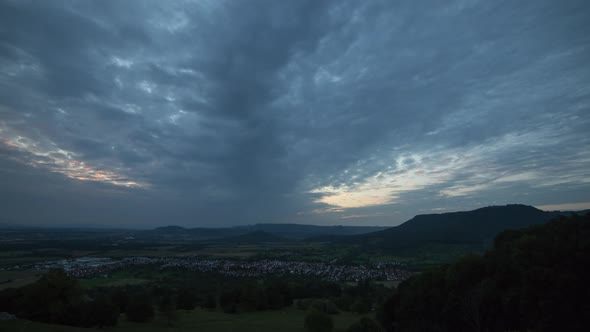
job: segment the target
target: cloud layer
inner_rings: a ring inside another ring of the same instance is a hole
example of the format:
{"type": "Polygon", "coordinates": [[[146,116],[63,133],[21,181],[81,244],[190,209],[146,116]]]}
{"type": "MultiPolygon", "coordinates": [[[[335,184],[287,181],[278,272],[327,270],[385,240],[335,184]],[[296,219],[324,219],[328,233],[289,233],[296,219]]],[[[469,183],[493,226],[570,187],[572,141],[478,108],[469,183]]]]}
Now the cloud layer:
{"type": "Polygon", "coordinates": [[[493,204],[522,203],[544,206],[590,202],[590,7],[586,1],[485,1],[469,0],[417,2],[411,1],[127,1],[2,1],[0,7],[0,195],[3,218],[0,222],[148,226],[167,224],[200,225],[223,225],[259,222],[302,222],[324,224],[372,224],[395,225],[418,213],[464,209],[493,204]]]}

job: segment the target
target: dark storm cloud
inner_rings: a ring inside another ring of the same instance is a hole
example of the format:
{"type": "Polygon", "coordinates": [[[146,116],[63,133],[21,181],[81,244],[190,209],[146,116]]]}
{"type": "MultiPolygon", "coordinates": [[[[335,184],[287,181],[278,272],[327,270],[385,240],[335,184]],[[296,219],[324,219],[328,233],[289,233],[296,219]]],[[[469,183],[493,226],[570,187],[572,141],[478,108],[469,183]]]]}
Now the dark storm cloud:
{"type": "Polygon", "coordinates": [[[462,1],[417,3],[408,1],[307,1],[5,1],[0,4],[0,149],[4,202],[10,201],[7,218],[21,222],[132,224],[231,224],[270,221],[337,223],[396,224],[419,212],[449,210],[515,202],[542,205],[590,201],[589,145],[590,67],[589,7],[584,1],[462,1]],[[37,214],[26,208],[34,204],[42,207],[37,214]]]}

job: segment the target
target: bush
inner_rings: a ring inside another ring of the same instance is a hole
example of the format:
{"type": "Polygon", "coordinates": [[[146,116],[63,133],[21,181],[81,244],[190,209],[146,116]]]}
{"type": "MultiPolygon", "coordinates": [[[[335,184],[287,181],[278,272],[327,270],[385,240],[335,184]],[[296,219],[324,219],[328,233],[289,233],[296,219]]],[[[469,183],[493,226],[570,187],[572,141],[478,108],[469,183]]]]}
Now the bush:
{"type": "Polygon", "coordinates": [[[363,317],[357,322],[356,322],[350,326],[349,327],[346,331],[349,332],[383,332],[383,330],[381,326],[374,320],[367,317],[363,317]]]}
{"type": "Polygon", "coordinates": [[[117,325],[118,320],[120,312],[118,306],[112,303],[110,299],[105,296],[100,296],[94,301],[93,301],[90,307],[91,309],[92,324],[100,327],[101,328],[107,326],[113,326],[117,325]]]}
{"type": "Polygon", "coordinates": [[[316,311],[311,311],[305,318],[304,326],[308,332],[331,332],[334,326],[333,319],[328,315],[324,313],[316,311]]]}
{"type": "Polygon", "coordinates": [[[302,310],[308,310],[310,307],[313,301],[310,299],[299,299],[295,301],[297,309],[302,310]]]}
{"type": "Polygon", "coordinates": [[[176,306],[178,309],[189,310],[193,310],[196,306],[197,298],[193,289],[179,289],[177,293],[176,300],[176,306]]]}
{"type": "Polygon", "coordinates": [[[146,295],[136,295],[130,299],[126,309],[126,313],[128,320],[135,322],[146,322],[151,320],[154,316],[154,311],[152,303],[150,298],[146,295]]]}
{"type": "Polygon", "coordinates": [[[335,303],[339,309],[345,311],[349,311],[351,306],[354,302],[354,298],[347,294],[345,294],[335,299],[335,303]]]}
{"type": "Polygon", "coordinates": [[[367,313],[370,309],[368,305],[363,301],[359,299],[360,300],[356,300],[350,307],[350,310],[354,312],[362,314],[367,313]]]}
{"type": "Polygon", "coordinates": [[[217,308],[217,302],[214,296],[210,294],[209,296],[208,294],[204,307],[207,309],[213,310],[217,308]]]}
{"type": "Polygon", "coordinates": [[[69,276],[62,270],[57,269],[48,271],[41,279],[34,283],[23,288],[22,298],[17,303],[16,311],[18,316],[32,320],[41,321],[49,323],[66,324],[74,325],[78,323],[77,315],[71,315],[77,307],[82,307],[83,299],[81,290],[76,279],[69,276]]]}
{"type": "Polygon", "coordinates": [[[335,314],[339,313],[337,306],[335,305],[333,301],[329,300],[316,300],[311,303],[311,309],[315,311],[322,312],[328,314],[335,314]]]}
{"type": "Polygon", "coordinates": [[[164,316],[167,320],[169,326],[173,324],[171,323],[176,320],[178,317],[176,311],[176,305],[174,299],[168,294],[166,294],[159,300],[158,305],[158,310],[162,316],[164,316]]]}

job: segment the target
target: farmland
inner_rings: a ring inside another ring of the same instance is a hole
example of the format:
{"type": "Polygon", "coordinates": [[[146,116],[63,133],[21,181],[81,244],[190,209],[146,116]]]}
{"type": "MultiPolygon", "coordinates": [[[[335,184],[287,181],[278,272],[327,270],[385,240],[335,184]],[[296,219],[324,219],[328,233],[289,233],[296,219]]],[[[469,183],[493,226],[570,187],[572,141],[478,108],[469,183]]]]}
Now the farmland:
{"type": "MultiPolygon", "coordinates": [[[[117,326],[105,330],[113,332],[123,331],[162,332],[172,331],[185,332],[193,331],[206,332],[232,332],[236,331],[269,332],[281,331],[292,332],[303,332],[305,312],[291,307],[284,310],[231,314],[207,310],[179,311],[179,319],[170,327],[164,318],[158,318],[149,324],[132,323],[122,318],[117,326]]],[[[20,320],[0,322],[0,330],[5,331],[40,332],[88,332],[94,329],[72,327],[33,322],[20,320]]],[[[334,315],[335,331],[344,331],[350,325],[364,316],[352,313],[341,313],[334,315]]],[[[95,329],[99,332],[106,329],[95,329]]]]}

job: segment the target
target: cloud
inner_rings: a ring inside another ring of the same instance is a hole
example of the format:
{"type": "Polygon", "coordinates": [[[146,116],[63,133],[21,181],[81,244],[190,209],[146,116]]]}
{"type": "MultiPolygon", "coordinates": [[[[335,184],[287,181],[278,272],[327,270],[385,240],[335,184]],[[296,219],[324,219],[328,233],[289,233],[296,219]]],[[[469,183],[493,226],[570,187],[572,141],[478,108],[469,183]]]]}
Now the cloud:
{"type": "Polygon", "coordinates": [[[17,136],[13,139],[3,140],[0,134],[0,143],[4,149],[15,150],[22,153],[17,156],[13,154],[13,159],[27,165],[48,170],[55,173],[61,173],[69,178],[81,181],[93,181],[111,184],[115,186],[134,187],[147,187],[147,183],[138,182],[131,180],[126,176],[112,171],[99,169],[79,160],[75,153],[56,147],[54,143],[46,141],[42,144],[21,136],[17,136]]]}
{"type": "Polygon", "coordinates": [[[539,205],[584,201],[590,191],[588,117],[590,68],[586,65],[590,52],[588,4],[584,1],[513,3],[458,0],[449,2],[263,1],[247,2],[219,1],[65,1],[49,2],[5,1],[0,4],[0,121],[2,180],[15,208],[8,217],[24,222],[52,222],[63,219],[84,224],[90,212],[106,205],[114,207],[99,215],[131,225],[152,225],[176,223],[209,225],[270,222],[356,223],[396,224],[419,212],[518,202],[539,205]],[[53,191],[52,203],[65,206],[76,196],[77,209],[19,215],[28,205],[39,204],[53,191]],[[28,186],[25,173],[42,180],[34,187],[28,186]]]}

